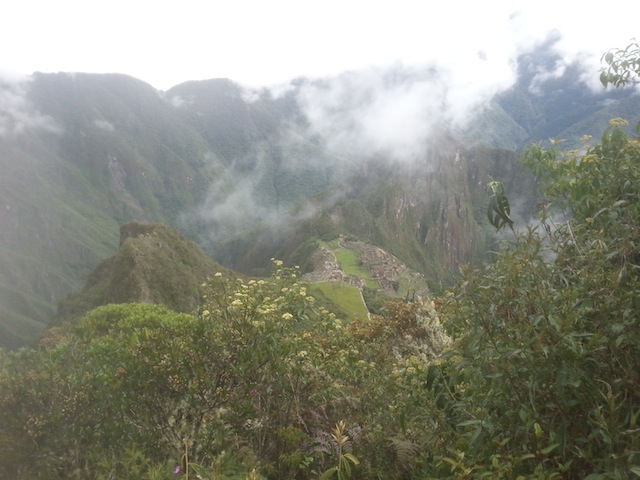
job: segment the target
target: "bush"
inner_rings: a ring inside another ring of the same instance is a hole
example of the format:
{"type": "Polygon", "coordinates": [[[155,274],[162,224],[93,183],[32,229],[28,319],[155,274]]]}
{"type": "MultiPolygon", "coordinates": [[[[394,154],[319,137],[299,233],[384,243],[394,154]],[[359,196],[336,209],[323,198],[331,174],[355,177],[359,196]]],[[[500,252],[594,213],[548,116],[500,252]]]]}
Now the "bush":
{"type": "Polygon", "coordinates": [[[455,418],[460,437],[454,455],[442,458],[455,475],[537,478],[626,478],[640,466],[640,440],[637,434],[640,406],[640,264],[640,141],[627,138],[616,120],[598,145],[564,155],[535,146],[525,152],[525,160],[536,169],[546,187],[540,227],[515,234],[515,241],[504,245],[495,264],[467,274],[447,302],[446,315],[456,340],[456,348],[450,352],[447,374],[457,379],[455,418]],[[568,219],[564,224],[553,221],[560,215],[568,219]]]}

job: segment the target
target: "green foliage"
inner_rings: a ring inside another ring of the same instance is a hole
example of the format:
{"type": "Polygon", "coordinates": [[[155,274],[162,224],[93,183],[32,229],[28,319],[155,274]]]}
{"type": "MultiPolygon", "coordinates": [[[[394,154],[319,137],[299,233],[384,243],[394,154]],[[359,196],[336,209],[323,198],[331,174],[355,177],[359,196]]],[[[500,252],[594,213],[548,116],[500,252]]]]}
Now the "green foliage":
{"type": "Polygon", "coordinates": [[[513,221],[510,216],[511,212],[510,207],[503,184],[501,182],[491,179],[491,181],[486,185],[485,190],[489,198],[487,214],[490,223],[498,231],[507,225],[513,230],[513,221]]]}
{"type": "Polygon", "coordinates": [[[272,276],[267,279],[244,281],[215,273],[197,316],[180,314],[158,305],[126,304],[102,306],[88,313],[79,322],[52,330],[39,348],[0,354],[0,472],[6,478],[167,478],[177,466],[184,475],[218,478],[257,478],[258,471],[268,478],[306,478],[337,474],[339,478],[360,478],[388,474],[388,478],[398,478],[415,468],[417,459],[404,455],[400,466],[395,466],[400,437],[416,444],[420,434],[419,426],[430,410],[418,378],[444,344],[434,305],[420,303],[391,306],[386,318],[364,318],[346,325],[318,304],[298,278],[297,269],[286,269],[276,260],[272,276]],[[351,427],[327,433],[344,418],[351,427]]]}
{"type": "Polygon", "coordinates": [[[329,215],[325,211],[313,222],[312,226],[317,236],[321,241],[325,242],[329,242],[337,238],[339,234],[339,230],[337,226],[331,219],[329,215]]]}
{"type": "MultiPolygon", "coordinates": [[[[298,270],[273,259],[271,277],[243,281],[220,271],[198,287],[205,294],[192,316],[159,305],[113,304],[94,309],[78,321],[53,328],[37,347],[0,354],[0,478],[170,478],[175,471],[186,477],[250,479],[344,478],[389,478],[627,479],[640,472],[640,249],[640,141],[624,133],[624,121],[615,118],[599,144],[564,153],[534,144],[522,157],[535,172],[544,191],[539,226],[514,233],[514,241],[503,243],[494,264],[465,270],[460,283],[442,298],[389,303],[376,314],[343,322],[310,295],[311,288],[301,283],[298,270]]],[[[340,213],[374,235],[398,231],[402,214],[412,219],[422,248],[426,239],[438,248],[468,236],[480,202],[466,203],[479,192],[433,192],[438,201],[416,216],[386,187],[345,206],[340,213]],[[450,227],[435,234],[422,220],[434,215],[450,227]]],[[[501,183],[492,181],[489,188],[491,222],[496,229],[512,224],[511,209],[501,183]]],[[[168,251],[160,251],[157,261],[171,266],[168,277],[191,284],[191,277],[181,276],[180,264],[193,249],[182,244],[174,259],[168,251]]],[[[147,243],[169,241],[171,237],[135,224],[129,229],[147,243]]],[[[439,175],[461,186],[460,169],[441,168],[439,175]]],[[[468,171],[474,185],[487,176],[482,168],[468,171]]],[[[125,238],[122,245],[134,252],[141,250],[136,238],[125,238]]],[[[350,252],[345,259],[356,263],[357,256],[350,252]]]]}
{"type": "Polygon", "coordinates": [[[634,41],[623,49],[614,49],[609,51],[603,55],[602,60],[607,66],[601,70],[600,81],[606,87],[610,84],[616,87],[637,83],[640,76],[640,45],[634,41]]]}
{"type": "Polygon", "coordinates": [[[564,154],[534,146],[524,154],[525,161],[538,171],[545,189],[545,201],[541,206],[542,227],[518,234],[514,243],[504,245],[495,264],[466,275],[447,303],[446,315],[456,339],[456,347],[449,354],[442,374],[454,379],[455,388],[443,402],[460,435],[451,454],[441,456],[452,476],[507,478],[627,478],[640,462],[637,432],[640,403],[639,361],[640,246],[640,142],[625,135],[617,119],[603,137],[601,144],[564,154]],[[562,215],[566,220],[562,223],[553,220],[562,215]]]}
{"type": "Polygon", "coordinates": [[[370,288],[365,286],[362,290],[362,296],[365,303],[367,309],[371,314],[378,315],[382,315],[383,311],[383,308],[387,301],[390,301],[391,299],[385,295],[381,294],[377,289],[370,288]]]}
{"type": "Polygon", "coordinates": [[[120,227],[120,247],[116,254],[102,262],[89,277],[83,289],[70,295],[59,303],[57,321],[76,320],[90,310],[99,306],[114,303],[151,303],[162,304],[176,311],[190,313],[197,309],[204,289],[202,285],[212,270],[227,271],[204,254],[196,244],[188,240],[176,230],[161,224],[145,224],[137,222],[130,222],[120,227]]]}
{"type": "Polygon", "coordinates": [[[344,421],[340,421],[335,426],[332,431],[331,435],[334,451],[337,458],[337,465],[325,471],[320,478],[320,480],[327,480],[337,475],[338,480],[349,480],[352,475],[352,465],[357,466],[360,462],[357,457],[348,451],[350,441],[349,437],[346,433],[346,426],[344,421]]]}
{"type": "MultiPolygon", "coordinates": [[[[503,245],[494,265],[467,272],[457,288],[450,293],[443,312],[455,342],[442,363],[431,366],[427,384],[454,431],[452,444],[438,458],[440,478],[509,478],[626,479],[637,473],[640,462],[640,444],[637,436],[640,413],[640,348],[640,247],[640,142],[624,133],[625,120],[614,119],[602,137],[601,143],[565,153],[535,145],[525,151],[522,160],[534,170],[544,190],[544,201],[540,203],[540,226],[515,234],[515,241],[503,245]]],[[[635,62],[617,64],[629,74],[610,81],[628,81],[636,66],[635,62]]],[[[612,66],[618,61],[612,53],[604,59],[612,66]]]]}

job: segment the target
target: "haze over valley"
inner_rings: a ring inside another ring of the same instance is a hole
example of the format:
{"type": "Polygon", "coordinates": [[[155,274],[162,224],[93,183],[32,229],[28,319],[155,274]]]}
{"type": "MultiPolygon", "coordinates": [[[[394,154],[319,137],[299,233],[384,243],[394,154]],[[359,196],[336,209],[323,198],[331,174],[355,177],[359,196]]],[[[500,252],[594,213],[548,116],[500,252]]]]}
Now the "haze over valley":
{"type": "Polygon", "coordinates": [[[3,163],[1,268],[2,344],[11,348],[33,339],[55,318],[57,302],[82,286],[90,271],[117,250],[119,225],[133,220],[172,225],[203,247],[204,251],[227,266],[251,274],[264,272],[272,256],[305,265],[312,243],[330,218],[331,230],[381,246],[425,276],[432,289],[447,284],[461,265],[484,258],[494,237],[483,223],[482,189],[490,175],[500,179],[523,196],[522,205],[530,204],[535,193],[534,180],[518,168],[517,153],[526,143],[562,138],[566,147],[576,146],[583,135],[599,136],[613,116],[636,121],[638,98],[633,89],[609,91],[594,87],[580,62],[565,64],[553,48],[557,39],[552,38],[519,58],[517,81],[512,85],[483,85],[452,77],[435,67],[369,68],[321,78],[298,78],[278,87],[248,88],[226,79],[190,81],[161,92],[138,79],[119,74],[39,73],[21,81],[3,79],[0,97],[0,158],[3,163]]]}

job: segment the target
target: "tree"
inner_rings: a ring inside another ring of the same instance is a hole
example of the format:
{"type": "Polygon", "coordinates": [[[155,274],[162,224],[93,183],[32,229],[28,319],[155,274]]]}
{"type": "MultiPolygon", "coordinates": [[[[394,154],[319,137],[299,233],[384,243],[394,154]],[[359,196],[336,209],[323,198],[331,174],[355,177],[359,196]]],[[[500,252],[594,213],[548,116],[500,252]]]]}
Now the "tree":
{"type": "Polygon", "coordinates": [[[602,60],[608,67],[601,69],[600,81],[606,87],[610,84],[616,87],[624,86],[630,83],[635,84],[640,78],[640,45],[634,41],[623,49],[614,49],[609,51],[603,55],[602,60]]]}
{"type": "Polygon", "coordinates": [[[515,234],[515,241],[504,244],[494,264],[467,273],[450,298],[444,314],[457,341],[442,372],[449,378],[456,378],[447,402],[460,437],[453,455],[444,455],[442,461],[456,477],[489,475],[493,478],[627,478],[640,472],[640,440],[637,434],[640,406],[640,268],[640,142],[623,133],[624,122],[616,118],[597,145],[566,153],[534,146],[525,151],[522,159],[536,171],[544,188],[540,226],[515,234]]]}
{"type": "Polygon", "coordinates": [[[2,431],[15,439],[8,451],[11,464],[2,463],[12,474],[12,478],[21,478],[19,473],[36,475],[45,473],[50,478],[86,478],[96,475],[96,465],[103,461],[118,457],[127,446],[135,445],[146,452],[157,452],[156,459],[167,453],[166,445],[172,439],[162,421],[169,421],[167,407],[179,404],[174,383],[180,379],[173,374],[184,364],[178,362],[179,350],[195,320],[192,316],[175,313],[161,306],[149,305],[110,305],[96,309],[54,342],[38,349],[23,349],[7,357],[6,367],[0,376],[2,431]]]}

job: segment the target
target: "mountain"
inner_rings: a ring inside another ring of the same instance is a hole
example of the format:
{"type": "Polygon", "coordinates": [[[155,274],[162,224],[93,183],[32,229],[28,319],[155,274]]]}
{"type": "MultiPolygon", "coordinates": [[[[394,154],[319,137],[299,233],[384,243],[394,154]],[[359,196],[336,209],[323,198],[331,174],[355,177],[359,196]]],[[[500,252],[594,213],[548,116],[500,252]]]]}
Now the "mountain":
{"type": "Polygon", "coordinates": [[[71,291],[79,289],[90,271],[118,247],[118,225],[134,219],[175,223],[183,210],[193,206],[205,193],[214,178],[218,160],[207,152],[206,143],[173,113],[173,108],[150,86],[136,79],[120,75],[36,74],[28,84],[4,86],[3,133],[0,137],[0,164],[4,173],[0,178],[2,228],[0,232],[0,346],[14,347],[35,336],[54,316],[57,302],[71,291]]]}
{"type": "Polygon", "coordinates": [[[521,225],[526,224],[532,214],[537,192],[535,177],[521,170],[516,152],[480,146],[469,146],[445,135],[435,142],[422,164],[395,164],[380,160],[367,162],[341,186],[312,198],[300,208],[299,220],[289,222],[287,228],[273,227],[270,221],[258,224],[253,233],[223,244],[216,251],[216,259],[241,272],[258,275],[266,274],[269,258],[280,258],[292,264],[300,264],[305,271],[314,269],[308,257],[323,243],[343,236],[361,240],[379,246],[426,276],[429,288],[436,289],[449,284],[462,265],[488,258],[488,251],[497,238],[486,222],[485,184],[491,177],[504,181],[508,192],[517,192],[518,202],[514,202],[513,213],[521,225]]]}
{"type": "Polygon", "coordinates": [[[597,80],[597,72],[585,72],[581,64],[576,61],[567,64],[559,54],[552,50],[552,41],[520,57],[518,61],[518,75],[516,83],[509,89],[495,96],[472,122],[458,133],[471,141],[480,141],[496,147],[519,150],[527,144],[548,140],[552,138],[562,140],[566,149],[583,146],[580,138],[587,134],[599,139],[611,118],[622,117],[635,126],[640,120],[640,96],[635,88],[615,89],[606,89],[600,85],[594,86],[590,80],[597,80]]]}
{"type": "Polygon", "coordinates": [[[4,170],[0,180],[1,224],[0,239],[0,346],[14,348],[35,337],[54,317],[58,300],[81,288],[91,270],[118,248],[118,225],[135,220],[179,226],[190,238],[210,246],[221,238],[228,239],[240,233],[267,212],[285,209],[307,195],[318,193],[340,179],[341,168],[335,159],[329,161],[318,146],[303,139],[289,123],[292,119],[286,99],[248,102],[239,86],[227,80],[191,82],[164,93],[135,78],[120,75],[60,74],[35,74],[27,83],[0,83],[0,166],[4,170]]]}
{"type": "MultiPolygon", "coordinates": [[[[205,223],[201,227],[207,232],[199,240],[210,247],[222,241],[233,239],[252,229],[255,223],[267,217],[277,217],[312,195],[317,194],[343,181],[345,173],[351,166],[327,151],[319,140],[309,136],[307,123],[293,94],[275,97],[267,90],[251,94],[237,84],[225,79],[187,82],[166,91],[165,97],[175,108],[175,113],[193,128],[224,165],[224,172],[211,184],[206,196],[200,204],[195,222],[205,223]]],[[[194,216],[185,219],[185,224],[194,220],[194,216]]]]}
{"type": "MultiPolygon", "coordinates": [[[[494,238],[485,223],[482,187],[490,176],[502,181],[521,201],[511,196],[515,207],[530,204],[536,181],[520,172],[515,151],[527,142],[552,137],[567,138],[567,145],[583,134],[603,130],[609,117],[624,116],[632,122],[638,119],[638,98],[631,90],[596,95],[579,80],[579,70],[569,68],[556,77],[536,75],[554,62],[542,54],[521,59],[523,67],[517,85],[493,99],[465,128],[448,132],[446,123],[430,134],[418,130],[423,142],[407,145],[415,126],[401,125],[400,139],[415,152],[415,160],[406,162],[368,136],[365,142],[352,141],[364,129],[382,137],[395,123],[372,124],[377,107],[393,105],[390,100],[370,106],[374,92],[353,81],[342,83],[339,92],[332,91],[335,82],[298,79],[284,89],[250,91],[227,79],[183,83],[163,93],[126,74],[34,74],[28,82],[0,82],[0,308],[0,346],[13,349],[37,337],[56,314],[57,304],[70,293],[80,290],[98,264],[119,250],[119,226],[134,221],[171,225],[202,247],[206,253],[227,266],[250,274],[263,274],[272,256],[313,269],[310,257],[322,242],[344,237],[379,246],[425,276],[430,289],[447,284],[461,265],[484,257],[494,238]],[[312,104],[309,92],[321,89],[324,96],[312,104]],[[344,110],[350,104],[361,116],[344,110]],[[321,119],[317,112],[336,114],[321,119]]],[[[387,73],[382,84],[396,82],[393,100],[403,99],[404,81],[432,82],[434,71],[421,76],[387,73]]]]}
{"type": "Polygon", "coordinates": [[[162,304],[177,312],[194,313],[202,300],[203,284],[217,272],[229,274],[228,270],[211,259],[202,252],[199,246],[187,239],[176,230],[161,224],[143,224],[139,222],[130,222],[120,227],[120,244],[116,253],[99,264],[89,276],[83,289],[73,293],[60,302],[57,314],[58,321],[78,319],[87,312],[99,306],[114,303],[139,303],[162,304]]]}
{"type": "MultiPolygon", "coordinates": [[[[201,303],[207,288],[207,283],[213,276],[238,277],[237,273],[219,264],[206,255],[197,244],[187,239],[177,230],[166,225],[130,222],[120,227],[120,244],[116,253],[103,261],[92,271],[82,289],[72,293],[59,302],[57,315],[53,325],[76,321],[92,309],[109,304],[134,303],[159,304],[178,312],[195,313],[201,303]]],[[[343,318],[367,317],[371,311],[378,312],[385,300],[428,294],[425,276],[413,270],[391,254],[374,245],[341,237],[331,242],[325,242],[308,259],[315,264],[313,271],[302,276],[302,281],[311,284],[311,291],[319,303],[343,318]]],[[[55,329],[49,336],[55,337],[55,329]]]]}

